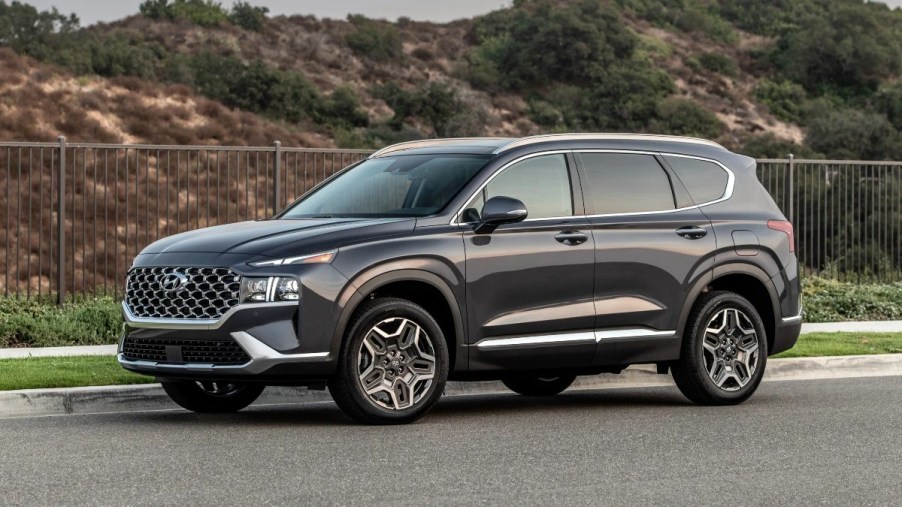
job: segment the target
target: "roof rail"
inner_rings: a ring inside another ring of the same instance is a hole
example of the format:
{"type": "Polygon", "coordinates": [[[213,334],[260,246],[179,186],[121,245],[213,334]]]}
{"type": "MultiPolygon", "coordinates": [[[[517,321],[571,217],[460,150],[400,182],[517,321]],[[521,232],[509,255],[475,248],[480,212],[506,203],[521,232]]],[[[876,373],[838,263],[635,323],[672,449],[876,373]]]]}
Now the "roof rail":
{"type": "Polygon", "coordinates": [[[656,141],[677,142],[704,145],[725,149],[722,145],[712,141],[698,138],[679,136],[644,134],[590,133],[578,133],[576,134],[550,134],[531,136],[515,140],[495,150],[494,154],[498,154],[514,148],[544,141],[555,140],[638,140],[656,141]]]}
{"type": "Polygon", "coordinates": [[[466,141],[486,141],[492,139],[496,139],[500,142],[508,138],[467,137],[451,138],[427,139],[411,141],[394,144],[379,150],[372,154],[369,158],[374,158],[396,152],[425,147],[433,145],[466,141]]]}

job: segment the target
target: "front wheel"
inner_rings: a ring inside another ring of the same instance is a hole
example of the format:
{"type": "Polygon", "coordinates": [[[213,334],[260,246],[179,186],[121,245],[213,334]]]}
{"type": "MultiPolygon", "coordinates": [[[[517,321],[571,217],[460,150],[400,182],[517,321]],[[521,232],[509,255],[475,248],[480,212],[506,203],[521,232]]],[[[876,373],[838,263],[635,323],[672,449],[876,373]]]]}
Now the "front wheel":
{"type": "Polygon", "coordinates": [[[175,403],[188,410],[203,413],[227,413],[236,412],[246,407],[258,398],[264,389],[265,385],[255,384],[209,381],[163,381],[162,386],[166,393],[175,403]]]}
{"type": "Polygon", "coordinates": [[[672,373],[676,384],[683,394],[693,402],[704,405],[729,405],[741,403],[753,394],[762,380],[767,360],[768,346],[764,324],[754,306],[738,294],[725,291],[714,291],[706,294],[696,303],[688,322],[683,342],[680,359],[673,364],[672,373]]]}
{"type": "Polygon", "coordinates": [[[410,301],[394,298],[383,298],[367,302],[357,313],[344,342],[337,373],[329,382],[329,389],[336,404],[348,415],[360,422],[372,424],[394,424],[411,422],[423,416],[441,396],[448,375],[449,357],[444,335],[433,317],[423,308],[410,301]]]}
{"type": "Polygon", "coordinates": [[[512,377],[502,380],[503,384],[511,390],[519,394],[526,396],[552,396],[560,393],[567,389],[575,380],[576,376],[569,376],[545,377],[526,377],[524,376],[512,377]]]}

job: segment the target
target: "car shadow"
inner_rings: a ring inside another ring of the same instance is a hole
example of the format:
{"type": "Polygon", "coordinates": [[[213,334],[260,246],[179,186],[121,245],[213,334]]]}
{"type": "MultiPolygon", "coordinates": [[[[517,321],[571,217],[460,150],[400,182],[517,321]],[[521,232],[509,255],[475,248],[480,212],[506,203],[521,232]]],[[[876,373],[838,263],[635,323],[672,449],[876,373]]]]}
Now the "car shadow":
{"type": "MultiPolygon", "coordinates": [[[[620,388],[596,390],[575,390],[549,397],[531,397],[508,393],[448,396],[442,398],[424,419],[416,424],[441,422],[448,419],[508,416],[524,413],[553,412],[564,410],[591,410],[636,409],[652,407],[671,407],[692,405],[679,392],[668,388],[620,388]]],[[[333,402],[315,402],[262,405],[254,405],[243,411],[231,414],[198,414],[181,410],[173,410],[120,414],[124,418],[144,423],[206,425],[250,425],[259,427],[298,426],[353,426],[358,424],[342,413],[333,402]]]]}

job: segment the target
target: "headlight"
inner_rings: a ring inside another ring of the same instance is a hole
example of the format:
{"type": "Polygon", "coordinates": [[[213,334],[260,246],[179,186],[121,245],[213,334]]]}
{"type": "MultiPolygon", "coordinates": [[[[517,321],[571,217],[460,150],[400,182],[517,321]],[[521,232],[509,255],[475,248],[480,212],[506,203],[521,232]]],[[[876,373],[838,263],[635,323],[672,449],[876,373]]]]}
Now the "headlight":
{"type": "Polygon", "coordinates": [[[280,259],[263,261],[248,263],[253,267],[275,266],[294,264],[312,264],[327,263],[331,262],[338,250],[333,250],[316,254],[280,259]]]}
{"type": "Polygon", "coordinates": [[[300,296],[298,279],[291,277],[268,277],[264,278],[256,277],[244,277],[241,279],[240,294],[240,302],[247,302],[298,301],[300,296]]]}

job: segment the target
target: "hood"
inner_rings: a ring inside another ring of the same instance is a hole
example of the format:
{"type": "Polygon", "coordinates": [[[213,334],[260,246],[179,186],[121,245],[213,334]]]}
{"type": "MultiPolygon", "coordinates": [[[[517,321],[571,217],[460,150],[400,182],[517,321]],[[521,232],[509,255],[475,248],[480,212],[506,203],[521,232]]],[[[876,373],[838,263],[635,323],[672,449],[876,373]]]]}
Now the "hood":
{"type": "Polygon", "coordinates": [[[280,219],[243,222],[206,228],[170,236],[153,243],[143,250],[142,254],[188,253],[234,254],[275,258],[300,255],[333,249],[342,245],[369,239],[409,234],[413,231],[416,221],[412,218],[359,219],[353,218],[331,218],[327,219],[280,219]]]}

